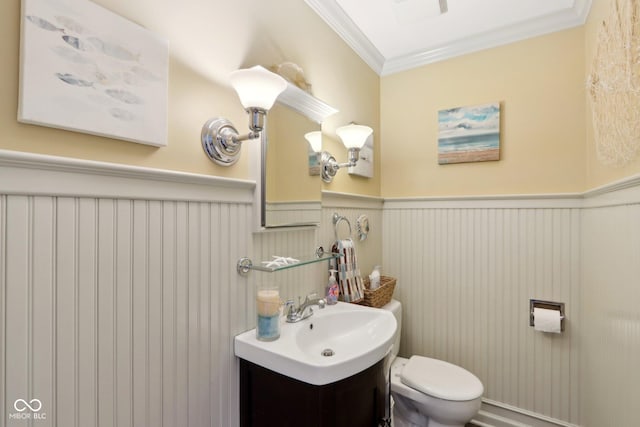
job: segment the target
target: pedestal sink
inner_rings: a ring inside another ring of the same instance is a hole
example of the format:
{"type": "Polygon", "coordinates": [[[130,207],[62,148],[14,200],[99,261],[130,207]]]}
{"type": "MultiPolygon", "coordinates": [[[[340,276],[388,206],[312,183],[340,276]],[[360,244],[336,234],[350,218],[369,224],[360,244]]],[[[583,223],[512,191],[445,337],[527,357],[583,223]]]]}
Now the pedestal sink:
{"type": "Polygon", "coordinates": [[[234,344],[236,356],[291,378],[315,385],[324,385],[344,379],[361,372],[384,358],[391,348],[397,326],[395,318],[391,312],[384,310],[347,303],[340,302],[322,309],[314,308],[314,314],[307,319],[294,324],[284,323],[281,327],[281,334],[279,340],[267,342],[257,340],[255,329],[236,336],[234,344]]]}

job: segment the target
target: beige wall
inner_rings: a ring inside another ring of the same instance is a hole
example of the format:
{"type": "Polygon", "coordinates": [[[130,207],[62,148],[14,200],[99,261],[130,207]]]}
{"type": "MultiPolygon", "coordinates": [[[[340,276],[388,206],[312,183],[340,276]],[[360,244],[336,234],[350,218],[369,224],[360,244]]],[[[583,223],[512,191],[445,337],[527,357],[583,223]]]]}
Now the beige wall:
{"type": "Polygon", "coordinates": [[[583,28],[577,28],[455,58],[382,78],[381,83],[382,151],[381,156],[382,172],[381,194],[385,197],[558,193],[582,191],[584,187],[585,139],[583,28]],[[501,160],[497,162],[445,165],[437,164],[437,110],[459,106],[466,106],[501,101],[501,160]]]}
{"type": "MultiPolygon", "coordinates": [[[[237,165],[226,168],[217,166],[206,158],[200,145],[200,130],[209,117],[225,116],[241,129],[246,128],[247,118],[235,94],[228,85],[228,75],[232,70],[256,64],[271,65],[286,61],[296,62],[304,69],[316,96],[341,110],[326,123],[326,132],[333,133],[336,127],[356,120],[379,130],[379,78],[304,2],[247,0],[230,2],[195,0],[188,3],[114,0],[100,0],[96,2],[168,39],[170,47],[169,92],[169,147],[158,148],[106,138],[18,123],[17,119],[19,60],[20,0],[7,0],[0,3],[1,50],[3,54],[0,84],[0,149],[15,150],[238,178],[251,178],[247,149],[237,165]]],[[[373,194],[379,194],[379,178],[372,180],[356,180],[342,175],[332,189],[373,194]]]]}
{"type": "MultiPolygon", "coordinates": [[[[619,180],[632,175],[640,173],[640,155],[625,166],[619,167],[607,166],[600,163],[597,158],[596,149],[591,118],[591,108],[587,93],[585,96],[587,116],[586,117],[586,136],[587,158],[586,178],[587,188],[592,188],[601,186],[611,182],[619,180]]],[[[599,0],[593,2],[589,16],[585,26],[585,44],[586,60],[585,65],[586,69],[585,74],[585,79],[589,75],[595,51],[598,30],[608,14],[612,0],[599,0]]],[[[638,105],[636,109],[640,109],[638,105]]]]}
{"type": "Polygon", "coordinates": [[[623,167],[605,166],[597,160],[591,117],[591,110],[585,83],[591,67],[598,29],[607,14],[612,0],[594,1],[585,26],[459,57],[382,78],[381,83],[382,150],[381,155],[382,182],[381,193],[383,197],[401,197],[582,192],[640,173],[640,156],[623,167]],[[502,105],[501,160],[497,162],[449,165],[437,165],[437,113],[439,109],[499,101],[502,105]]]}

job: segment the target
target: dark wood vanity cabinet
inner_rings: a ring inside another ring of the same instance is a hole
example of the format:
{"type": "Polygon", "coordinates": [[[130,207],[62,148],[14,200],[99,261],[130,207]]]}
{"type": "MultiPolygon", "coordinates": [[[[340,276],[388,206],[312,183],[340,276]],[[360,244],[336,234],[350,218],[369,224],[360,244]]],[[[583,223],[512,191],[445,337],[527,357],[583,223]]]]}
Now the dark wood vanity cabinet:
{"type": "Polygon", "coordinates": [[[337,382],[321,386],[313,385],[282,375],[240,358],[240,427],[247,427],[378,427],[385,416],[385,380],[382,361],[355,375],[337,382]]]}

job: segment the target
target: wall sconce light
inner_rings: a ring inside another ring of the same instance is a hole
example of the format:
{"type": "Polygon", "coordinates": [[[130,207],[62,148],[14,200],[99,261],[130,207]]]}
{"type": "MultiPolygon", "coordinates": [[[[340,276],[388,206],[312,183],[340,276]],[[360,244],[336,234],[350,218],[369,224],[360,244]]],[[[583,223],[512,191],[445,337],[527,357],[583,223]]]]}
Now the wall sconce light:
{"type": "Polygon", "coordinates": [[[214,118],[207,121],[202,128],[201,139],[204,151],[211,160],[220,165],[229,166],[235,163],[239,158],[242,141],[258,138],[264,126],[264,117],[275,101],[279,94],[285,90],[287,83],[281,76],[271,72],[260,66],[255,66],[248,69],[243,69],[233,72],[230,77],[231,84],[236,91],[242,104],[249,115],[249,133],[241,136],[230,121],[224,118],[214,118]]]}
{"type": "Polygon", "coordinates": [[[337,128],[336,132],[348,150],[348,163],[338,163],[334,157],[330,153],[323,151],[321,155],[321,176],[323,181],[327,183],[331,182],[339,169],[345,167],[355,166],[359,158],[360,149],[364,146],[368,137],[372,134],[373,130],[369,127],[361,125],[357,125],[352,123],[352,124],[337,128]]]}

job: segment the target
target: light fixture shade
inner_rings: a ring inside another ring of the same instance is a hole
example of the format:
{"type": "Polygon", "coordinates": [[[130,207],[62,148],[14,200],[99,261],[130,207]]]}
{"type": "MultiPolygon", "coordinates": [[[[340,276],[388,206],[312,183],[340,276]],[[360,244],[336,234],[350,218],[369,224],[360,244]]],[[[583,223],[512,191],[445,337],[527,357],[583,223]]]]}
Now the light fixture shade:
{"type": "Polygon", "coordinates": [[[363,147],[366,142],[367,138],[372,134],[373,130],[369,127],[361,125],[351,124],[336,129],[336,133],[340,138],[347,149],[355,148],[359,149],[363,147]]]}
{"type": "Polygon", "coordinates": [[[259,65],[248,69],[241,69],[233,72],[230,76],[231,84],[236,91],[245,109],[254,108],[269,110],[273,105],[279,94],[284,91],[287,85],[286,81],[280,76],[267,70],[259,65]]]}
{"type": "Polygon", "coordinates": [[[311,146],[312,150],[317,153],[321,152],[322,148],[322,135],[321,131],[314,131],[307,133],[304,135],[307,140],[311,146]]]}

